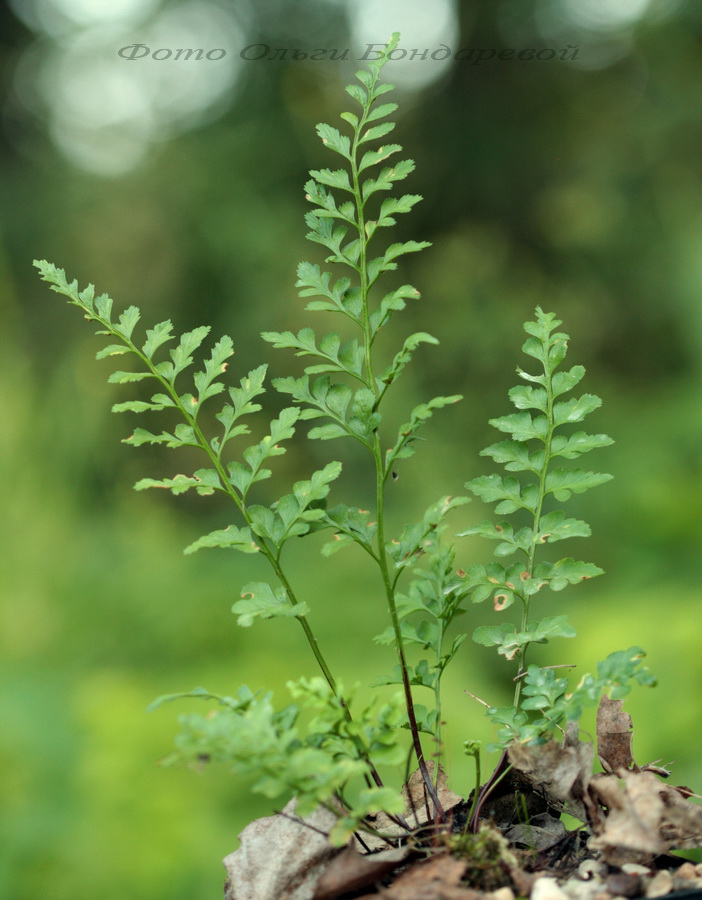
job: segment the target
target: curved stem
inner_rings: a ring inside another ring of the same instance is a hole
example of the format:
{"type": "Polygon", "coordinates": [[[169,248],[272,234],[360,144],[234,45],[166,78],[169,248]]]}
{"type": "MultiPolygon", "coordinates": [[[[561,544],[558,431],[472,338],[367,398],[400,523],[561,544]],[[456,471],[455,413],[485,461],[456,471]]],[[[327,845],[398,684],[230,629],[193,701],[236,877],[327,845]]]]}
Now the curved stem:
{"type": "Polygon", "coordinates": [[[479,793],[477,800],[473,807],[471,820],[469,819],[468,828],[473,832],[477,832],[480,814],[485,803],[490,795],[501,781],[506,777],[512,767],[508,761],[507,750],[504,750],[490,778],[482,788],[479,793]]]}

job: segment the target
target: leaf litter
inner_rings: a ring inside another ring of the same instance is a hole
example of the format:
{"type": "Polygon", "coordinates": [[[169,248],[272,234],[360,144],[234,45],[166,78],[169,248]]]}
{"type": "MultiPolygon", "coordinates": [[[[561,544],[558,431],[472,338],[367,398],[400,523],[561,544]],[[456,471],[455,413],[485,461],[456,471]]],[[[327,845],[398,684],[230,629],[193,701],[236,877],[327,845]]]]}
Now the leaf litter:
{"type": "Polygon", "coordinates": [[[638,766],[633,755],[633,727],[622,701],[603,697],[597,712],[596,745],[579,739],[576,725],[569,726],[561,742],[551,741],[542,745],[512,744],[506,753],[511,767],[495,791],[496,797],[482,807],[480,822],[470,827],[467,818],[470,802],[449,789],[441,766],[434,784],[452,830],[436,834],[420,772],[416,770],[402,790],[409,833],[395,820],[380,812],[368,822],[381,835],[364,833],[362,843],[355,839],[339,851],[326,841],[336,818],[332,812],[321,808],[303,819],[296,816],[294,798],[280,814],[254,821],[241,833],[241,847],[225,859],[228,878],[224,900],[489,900],[509,900],[530,895],[531,900],[607,900],[614,897],[656,897],[683,890],[702,889],[702,866],[672,855],[671,851],[702,847],[702,806],[694,804],[689,788],[667,784],[668,770],[654,764],[638,766]],[[493,842],[492,882],[476,862],[477,848],[493,842]],[[581,821],[580,827],[568,832],[560,817],[565,813],[581,821]],[[592,774],[595,756],[603,771],[592,774]]]}

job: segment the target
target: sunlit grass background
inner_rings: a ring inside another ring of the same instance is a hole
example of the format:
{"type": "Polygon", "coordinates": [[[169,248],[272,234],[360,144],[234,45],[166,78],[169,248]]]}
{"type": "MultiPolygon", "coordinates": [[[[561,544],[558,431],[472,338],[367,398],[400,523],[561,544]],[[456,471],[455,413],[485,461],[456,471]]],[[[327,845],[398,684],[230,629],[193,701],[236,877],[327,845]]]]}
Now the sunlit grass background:
{"type": "MultiPolygon", "coordinates": [[[[572,337],[569,358],[589,368],[585,388],[605,399],[587,427],[613,435],[617,443],[590,461],[616,480],[570,503],[572,513],[592,523],[594,538],[571,551],[604,567],[607,576],[543,601],[543,615],[568,611],[579,638],[543,648],[540,661],[574,663],[581,674],[611,651],[637,644],[646,648],[661,685],[631,695],[637,760],[672,762],[674,782],[702,788],[698,743],[702,724],[700,587],[702,284],[702,202],[700,105],[702,16],[698,4],[668,0],[511,0],[432,4],[329,0],[254,3],[15,0],[2,10],[4,109],[0,297],[3,494],[0,618],[0,897],[204,900],[220,896],[224,857],[247,821],[272,809],[224,771],[159,768],[178,724],[175,705],[144,713],[156,695],[203,685],[226,694],[243,682],[285,698],[285,680],[315,672],[300,629],[294,622],[270,622],[239,630],[229,610],[244,582],[265,574],[258,560],[215,551],[184,557],[181,550],[202,533],[230,522],[230,511],[217,500],[132,492],[137,479],[189,470],[187,457],[121,445],[136,421],[111,415],[110,405],[133,394],[105,383],[110,366],[93,360],[100,341],[33,273],[31,259],[43,256],[112,295],[117,306],[140,305],[147,325],[171,316],[179,332],[203,323],[234,337],[233,380],[265,360],[274,374],[299,372],[299,362],[259,341],[262,329],[338,328],[334,319],[305,314],[293,286],[296,262],[322,258],[304,239],[302,186],[307,168],[334,165],[313,134],[316,121],[336,123],[358,56],[399,28],[406,48],[556,48],[555,60],[395,62],[386,72],[399,86],[398,140],[418,165],[406,188],[427,198],[400,226],[399,236],[435,242],[397,275],[416,284],[424,297],[397,321],[396,342],[412,331],[429,330],[442,345],[424,350],[398,387],[392,417],[434,394],[462,392],[466,400],[434,417],[418,450],[389,489],[395,528],[491,467],[477,452],[495,439],[486,419],[505,413],[522,342],[521,325],[537,303],[558,313],[572,337]],[[156,47],[226,47],[224,64],[120,60],[116,50],[139,40],[156,47]],[[241,60],[240,51],[254,43],[282,49],[349,48],[348,60],[241,60]],[[577,59],[560,59],[567,47],[578,47],[577,59]]],[[[294,582],[312,607],[311,620],[342,681],[367,683],[394,664],[390,650],[369,642],[387,624],[377,582],[363,575],[353,548],[325,562],[313,537],[289,557],[294,582]]],[[[467,642],[445,680],[446,753],[453,790],[467,794],[472,773],[460,750],[466,738],[491,739],[490,727],[465,689],[494,703],[508,702],[511,675],[491,651],[467,642]]],[[[337,499],[363,505],[367,462],[341,443],[301,442],[278,465],[280,491],[332,455],[345,463],[337,499]]],[[[488,514],[476,501],[451,520],[456,531],[488,514]]],[[[457,563],[485,560],[486,548],[464,538],[457,563]]],[[[488,605],[467,610],[465,630],[494,619],[488,605]]]]}

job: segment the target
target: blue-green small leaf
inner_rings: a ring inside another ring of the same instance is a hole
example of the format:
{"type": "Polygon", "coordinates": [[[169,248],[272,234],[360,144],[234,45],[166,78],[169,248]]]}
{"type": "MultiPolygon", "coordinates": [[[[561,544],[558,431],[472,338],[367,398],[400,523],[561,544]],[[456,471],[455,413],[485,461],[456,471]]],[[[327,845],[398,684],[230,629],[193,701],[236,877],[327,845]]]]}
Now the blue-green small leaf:
{"type": "Polygon", "coordinates": [[[118,324],[114,325],[114,330],[119,333],[128,340],[130,339],[135,326],[140,318],[140,310],[135,306],[129,306],[119,317],[118,324]]]}
{"type": "Polygon", "coordinates": [[[224,529],[213,531],[203,536],[185,548],[184,553],[191,554],[203,548],[232,548],[244,553],[257,553],[260,548],[253,539],[249,528],[241,528],[231,525],[224,529]]]}
{"type": "Polygon", "coordinates": [[[321,123],[316,126],[317,133],[326,147],[340,154],[349,160],[351,159],[350,148],[350,141],[348,137],[341,135],[337,129],[323,123],[321,123]]]}
{"type": "Polygon", "coordinates": [[[376,121],[377,120],[393,113],[398,109],[398,105],[392,102],[375,106],[366,117],[366,122],[376,121]]]}
{"type": "Polygon", "coordinates": [[[363,132],[358,141],[359,144],[378,139],[384,136],[390,132],[395,128],[395,122],[386,122],[379,125],[373,126],[363,132]]]}
{"type": "Polygon", "coordinates": [[[552,455],[557,456],[561,456],[568,459],[575,459],[584,453],[594,449],[611,445],[614,441],[605,434],[591,435],[581,432],[577,432],[567,438],[561,435],[555,435],[552,441],[551,450],[552,455]]]}
{"type": "Polygon", "coordinates": [[[554,404],[553,410],[553,418],[555,426],[574,423],[582,421],[585,416],[601,406],[602,401],[598,396],[591,394],[585,394],[580,397],[554,404]]]}
{"type": "Polygon", "coordinates": [[[555,563],[545,562],[541,563],[534,568],[534,581],[538,582],[540,580],[548,584],[551,590],[560,591],[569,584],[576,584],[584,580],[603,574],[603,570],[591,563],[577,562],[572,558],[565,558],[555,563]]]}
{"type": "Polygon", "coordinates": [[[588,537],[592,534],[590,527],[586,522],[572,518],[566,518],[563,510],[555,510],[541,517],[539,524],[539,529],[536,539],[539,543],[550,543],[572,537],[588,537]]]}
{"type": "MultiPolygon", "coordinates": [[[[357,170],[361,172],[370,167],[386,160],[393,154],[402,150],[402,146],[395,144],[388,144],[380,147],[376,150],[366,152],[361,159],[357,170]]],[[[395,125],[391,123],[385,123],[391,126],[390,131],[395,125]]],[[[384,128],[385,124],[377,127],[384,128]]]]}
{"type": "Polygon", "coordinates": [[[260,582],[252,582],[247,584],[242,588],[241,599],[233,604],[232,610],[238,617],[238,624],[242,627],[250,627],[256,618],[266,619],[276,617],[303,617],[310,611],[305,603],[291,604],[284,587],[274,589],[266,583],[260,582]]]}
{"type": "Polygon", "coordinates": [[[513,404],[520,410],[529,409],[536,409],[546,413],[548,407],[548,396],[546,390],[542,388],[535,388],[524,385],[519,385],[509,390],[508,395],[513,404]]]}
{"type": "Polygon", "coordinates": [[[545,481],[545,492],[554,494],[555,498],[562,502],[567,501],[572,493],[580,493],[611,480],[613,476],[606,473],[596,473],[577,469],[571,470],[559,468],[547,473],[545,481]]]}
{"type": "Polygon", "coordinates": [[[527,412],[518,412],[510,415],[488,420],[491,425],[501,431],[510,433],[515,441],[520,442],[537,439],[545,442],[548,432],[548,421],[545,415],[534,418],[527,412]]]}
{"type": "Polygon", "coordinates": [[[126,345],[120,344],[111,344],[96,353],[96,359],[102,359],[110,356],[126,354],[134,351],[126,345]]]}
{"type": "Polygon", "coordinates": [[[159,480],[149,478],[141,479],[135,486],[135,490],[139,491],[150,488],[162,488],[170,490],[175,495],[184,493],[193,487],[197,487],[200,483],[199,479],[194,477],[178,474],[174,478],[170,478],[159,480]]]}
{"type": "Polygon", "coordinates": [[[585,374],[585,368],[580,365],[576,365],[568,371],[554,374],[551,383],[553,396],[556,397],[570,390],[574,387],[581,381],[585,374]]]}
{"type": "Polygon", "coordinates": [[[341,189],[352,192],[353,190],[350,183],[348,172],[344,170],[331,170],[326,168],[319,170],[314,170],[310,171],[310,175],[320,183],[334,188],[341,189]]]}
{"type": "Polygon", "coordinates": [[[108,383],[128,383],[141,381],[145,379],[156,377],[150,372],[134,372],[114,371],[108,378],[108,383]]]}
{"type": "Polygon", "coordinates": [[[147,329],[147,339],[141,350],[147,358],[151,359],[156,349],[164,343],[170,340],[174,337],[171,333],[173,325],[169,319],[155,325],[153,329],[147,329]]]}

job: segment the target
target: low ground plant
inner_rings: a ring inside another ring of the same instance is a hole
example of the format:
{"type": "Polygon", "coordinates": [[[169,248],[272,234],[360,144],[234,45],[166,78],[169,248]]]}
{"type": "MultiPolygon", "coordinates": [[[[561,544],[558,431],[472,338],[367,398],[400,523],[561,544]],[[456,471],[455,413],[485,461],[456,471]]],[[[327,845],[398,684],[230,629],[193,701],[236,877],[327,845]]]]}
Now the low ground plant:
{"type": "MultiPolygon", "coordinates": [[[[321,806],[336,817],[330,840],[340,846],[353,835],[385,839],[413,830],[400,788],[416,765],[428,827],[438,833],[456,826],[442,799],[442,678],[449,664],[471,646],[454,626],[468,605],[491,601],[492,609],[471,636],[476,643],[493,648],[514,669],[514,697],[510,707],[486,709],[496,726],[495,747],[503,750],[501,776],[509,747],[543,745],[578,721],[585,707],[598,705],[601,697],[622,698],[634,684],[653,683],[637,646],[611,654],[591,673],[570,685],[565,668],[538,665],[539,645],[576,635],[565,614],[539,618],[535,613],[545,593],[560,591],[602,574],[595,564],[553,554],[555,543],[590,536],[588,524],[564,511],[573,496],[605,483],[611,476],[579,467],[579,457],[613,443],[608,436],[581,431],[580,424],[601,405],[593,393],[572,394],[586,375],[582,365],[565,366],[569,340],[556,316],[537,307],[526,331],[519,385],[508,392],[516,411],[490,420],[502,438],[483,451],[504,472],[473,478],[465,487],[484,504],[495,504],[495,516],[452,535],[446,518],[469,502],[469,496],[442,496],[397,533],[388,530],[388,486],[414,451],[433,414],[462,399],[458,394],[434,397],[408,410],[398,430],[386,424],[396,411],[395,386],[420,349],[438,343],[431,334],[419,331],[397,341],[394,354],[380,349],[380,332],[397,333],[405,306],[420,298],[415,286],[392,282],[400,257],[426,249],[426,241],[387,242],[386,234],[422,197],[395,191],[414,169],[413,161],[399,157],[401,146],[387,142],[397,105],[386,98],[393,87],[380,79],[397,39],[345,89],[355,105],[341,114],[342,130],[320,123],[316,131],[339,167],[314,170],[304,189],[311,208],[305,218],[318,260],[299,264],[296,283],[310,313],[336,314],[355,335],[347,339],[306,326],[298,331],[265,331],[261,337],[275,349],[303,358],[304,370],[272,380],[272,388],[289,402],[275,417],[265,419],[266,365],[228,381],[233,344],[227,335],[214,342],[196,365],[195,356],[210,335],[206,325],[178,336],[167,319],[137,337],[140,312],[134,305],[117,314],[109,296],[79,286],[51,263],[36,261],[41,277],[83,313],[107,342],[96,357],[129,362],[108,376],[111,383],[150,389],[137,398],[116,403],[112,410],[165,422],[154,431],[137,426],[125,442],[134,447],[152,443],[199,453],[203,465],[194,472],[139,480],[135,489],[162,488],[177,494],[224,495],[231,503],[232,521],[192,542],[184,553],[216,548],[265,557],[272,580],[245,583],[232,609],[241,628],[263,627],[261,620],[284,616],[302,632],[318,672],[289,682],[290,702],[241,687],[228,697],[200,688],[158,699],[201,698],[216,710],[183,714],[174,759],[190,762],[206,759],[225,764],[248,780],[252,789],[279,803],[294,795],[302,818],[321,806]],[[341,684],[313,629],[314,604],[299,594],[288,567],[302,537],[319,532],[329,535],[321,556],[351,551],[375,573],[378,599],[387,609],[387,628],[374,639],[395,649],[397,665],[375,683],[397,687],[360,704],[353,689],[341,684]],[[335,496],[342,463],[333,458],[307,478],[282,487],[275,503],[261,503],[260,482],[274,477],[276,458],[303,440],[352,442],[365,461],[375,503],[367,510],[335,496]],[[495,560],[459,568],[456,561],[458,542],[477,537],[493,542],[495,560]],[[390,766],[400,774],[390,785],[381,776],[390,766]],[[252,440],[264,419],[264,437],[252,440]]],[[[464,815],[464,831],[474,830],[487,793],[480,783],[480,749],[467,730],[466,751],[477,761],[477,784],[464,815]]]]}

